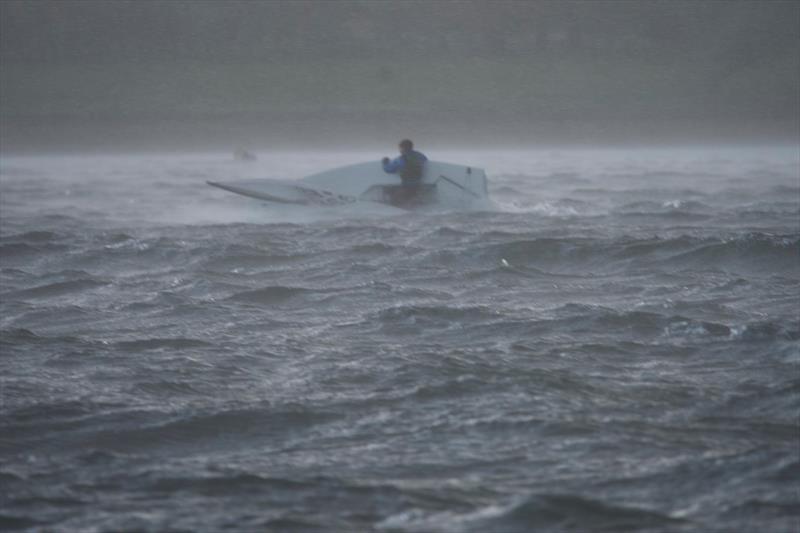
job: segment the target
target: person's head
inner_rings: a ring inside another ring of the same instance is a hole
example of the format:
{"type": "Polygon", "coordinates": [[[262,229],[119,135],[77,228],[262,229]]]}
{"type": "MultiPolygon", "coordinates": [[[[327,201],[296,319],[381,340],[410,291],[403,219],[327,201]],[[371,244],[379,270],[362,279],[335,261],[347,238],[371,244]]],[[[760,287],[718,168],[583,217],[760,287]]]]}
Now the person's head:
{"type": "Polygon", "coordinates": [[[412,151],[413,149],[413,144],[411,140],[405,139],[399,142],[399,148],[402,153],[406,153],[412,151]]]}

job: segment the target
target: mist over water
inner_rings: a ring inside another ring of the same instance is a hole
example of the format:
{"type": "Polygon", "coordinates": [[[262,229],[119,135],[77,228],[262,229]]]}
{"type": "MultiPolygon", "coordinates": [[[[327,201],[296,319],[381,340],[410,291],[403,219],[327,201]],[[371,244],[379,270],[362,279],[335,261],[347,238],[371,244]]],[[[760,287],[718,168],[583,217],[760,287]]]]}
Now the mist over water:
{"type": "Polygon", "coordinates": [[[795,2],[347,2],[0,1],[0,530],[497,532],[560,531],[795,531],[800,529],[800,149],[800,6],[795,2]],[[487,170],[490,200],[471,209],[436,206],[412,212],[368,201],[321,207],[267,203],[207,186],[205,181],[292,180],[340,166],[394,156],[398,140],[409,137],[429,158],[487,170]]]}

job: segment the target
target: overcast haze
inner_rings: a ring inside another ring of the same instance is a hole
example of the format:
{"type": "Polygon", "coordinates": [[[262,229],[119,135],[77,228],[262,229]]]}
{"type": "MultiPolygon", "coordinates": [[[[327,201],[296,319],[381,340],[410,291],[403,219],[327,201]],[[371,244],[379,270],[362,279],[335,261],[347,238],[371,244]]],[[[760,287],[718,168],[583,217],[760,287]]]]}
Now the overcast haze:
{"type": "Polygon", "coordinates": [[[464,533],[583,532],[800,532],[800,379],[800,1],[290,1],[0,1],[0,531],[100,531],[464,533]],[[413,139],[415,153],[397,151],[403,138],[413,139]]]}
{"type": "Polygon", "coordinates": [[[296,145],[301,143],[347,145],[394,142],[398,136],[413,135],[435,145],[487,142],[495,144],[738,141],[796,140],[799,131],[800,4],[796,2],[587,2],[184,2],[176,1],[122,2],[47,1],[25,2],[0,2],[2,148],[6,150],[132,147],[165,148],[296,145]]]}

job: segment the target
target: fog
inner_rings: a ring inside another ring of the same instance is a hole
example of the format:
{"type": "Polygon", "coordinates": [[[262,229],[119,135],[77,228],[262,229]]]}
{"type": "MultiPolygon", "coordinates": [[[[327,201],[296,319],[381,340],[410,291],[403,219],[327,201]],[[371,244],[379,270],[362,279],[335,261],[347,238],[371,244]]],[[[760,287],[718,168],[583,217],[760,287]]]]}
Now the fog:
{"type": "Polygon", "coordinates": [[[689,144],[701,142],[795,142],[800,134],[800,4],[792,1],[748,2],[581,1],[577,2],[339,2],[317,1],[269,2],[164,1],[130,2],[3,1],[0,5],[0,115],[3,152],[69,150],[254,148],[391,146],[401,137],[411,136],[429,146],[522,146],[556,144],[689,144]]]}

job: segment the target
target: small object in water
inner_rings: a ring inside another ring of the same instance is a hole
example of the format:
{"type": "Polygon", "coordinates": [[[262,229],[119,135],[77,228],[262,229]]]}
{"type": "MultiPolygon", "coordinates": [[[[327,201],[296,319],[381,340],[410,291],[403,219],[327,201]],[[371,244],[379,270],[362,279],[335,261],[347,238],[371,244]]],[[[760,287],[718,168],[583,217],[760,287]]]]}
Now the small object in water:
{"type": "Polygon", "coordinates": [[[244,149],[239,149],[234,152],[234,158],[238,160],[247,161],[253,161],[257,159],[255,155],[249,151],[244,149]]]}
{"type": "Polygon", "coordinates": [[[504,267],[510,267],[510,266],[506,259],[502,258],[501,259],[501,265],[504,267]]]}

